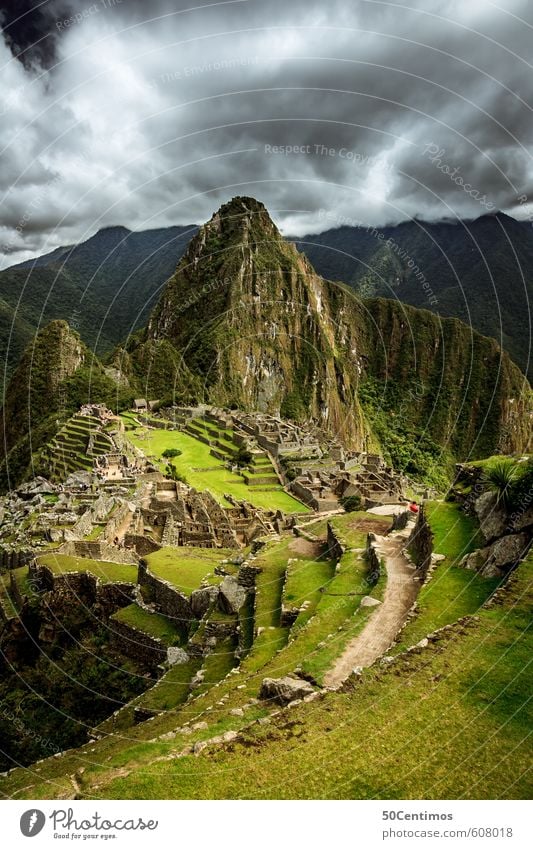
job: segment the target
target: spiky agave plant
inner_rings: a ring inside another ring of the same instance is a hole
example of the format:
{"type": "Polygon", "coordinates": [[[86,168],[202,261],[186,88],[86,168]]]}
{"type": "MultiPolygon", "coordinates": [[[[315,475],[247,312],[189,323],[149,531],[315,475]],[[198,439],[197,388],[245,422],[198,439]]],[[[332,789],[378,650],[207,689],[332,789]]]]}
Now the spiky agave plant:
{"type": "Polygon", "coordinates": [[[497,503],[506,508],[511,507],[513,489],[513,485],[517,477],[517,469],[516,465],[513,461],[502,459],[492,464],[486,474],[486,478],[489,489],[496,494],[497,503]]]}

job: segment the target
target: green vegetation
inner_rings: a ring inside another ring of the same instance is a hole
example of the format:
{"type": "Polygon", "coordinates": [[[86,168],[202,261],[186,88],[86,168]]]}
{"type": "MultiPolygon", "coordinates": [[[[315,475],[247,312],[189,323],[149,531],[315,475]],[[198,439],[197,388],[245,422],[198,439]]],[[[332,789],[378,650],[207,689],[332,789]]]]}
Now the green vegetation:
{"type": "MultiPolygon", "coordinates": [[[[529,798],[529,744],[523,730],[532,723],[528,671],[531,644],[528,635],[532,559],[521,570],[505,604],[480,613],[480,622],[460,636],[420,655],[405,656],[396,668],[367,670],[362,683],[350,693],[328,694],[321,702],[292,709],[289,722],[283,713],[267,726],[255,725],[230,747],[214,747],[199,756],[148,764],[144,753],[132,751],[129,776],[114,778],[96,792],[102,798],[367,798],[376,799],[529,798]]],[[[94,794],[94,788],[88,783],[87,796],[94,794]]]]}
{"type": "Polygon", "coordinates": [[[280,509],[286,512],[308,512],[308,508],[280,488],[269,492],[258,491],[248,486],[240,475],[233,473],[211,454],[210,446],[191,435],[182,431],[168,431],[159,429],[137,428],[126,432],[127,437],[150,458],[154,460],[160,470],[164,472],[166,464],[162,458],[163,452],[170,447],[181,451],[180,455],[176,457],[174,465],[177,473],[186,477],[188,484],[199,490],[208,490],[223,506],[228,506],[224,496],[230,494],[237,499],[246,500],[258,507],[274,510],[280,509]]]}
{"type": "Polygon", "coordinates": [[[473,462],[468,465],[482,469],[484,481],[491,490],[496,493],[498,500],[507,511],[519,510],[530,503],[533,490],[533,456],[529,455],[518,457],[495,455],[482,460],[473,462]]]}
{"type": "Polygon", "coordinates": [[[172,646],[180,643],[182,636],[181,630],[172,620],[165,616],[155,613],[149,612],[135,604],[131,604],[117,611],[111,618],[120,622],[122,622],[161,640],[168,646],[172,646]]]}
{"type": "Polygon", "coordinates": [[[426,514],[434,535],[434,552],[445,555],[445,560],[438,563],[428,583],[421,589],[417,602],[417,616],[412,619],[401,633],[399,643],[394,647],[393,654],[417,642],[431,632],[464,616],[476,613],[498,585],[498,580],[483,578],[473,571],[462,568],[458,564],[462,558],[482,544],[475,520],[462,512],[458,505],[445,502],[434,502],[426,505],[426,514]]]}
{"type": "Polygon", "coordinates": [[[182,592],[188,596],[204,582],[211,585],[215,585],[221,582],[222,577],[214,574],[214,569],[222,560],[235,554],[235,551],[220,549],[205,549],[194,547],[165,547],[147,556],[146,560],[150,571],[155,575],[169,582],[182,592]]]}
{"type": "Polygon", "coordinates": [[[339,499],[339,502],[346,512],[350,512],[359,511],[361,508],[361,497],[358,495],[353,495],[345,497],[339,499]]]}
{"type": "Polygon", "coordinates": [[[37,556],[38,564],[48,567],[55,575],[59,575],[71,572],[88,572],[105,583],[117,583],[122,582],[135,583],[137,578],[137,567],[133,565],[94,560],[87,558],[54,553],[37,556]]]}
{"type": "Polygon", "coordinates": [[[491,465],[486,472],[486,481],[490,490],[496,494],[497,503],[500,503],[504,508],[508,509],[512,506],[513,496],[513,486],[516,481],[517,468],[513,461],[508,459],[503,459],[498,462],[491,465]]]}
{"type": "MultiPolygon", "coordinates": [[[[270,711],[265,704],[250,705],[250,699],[257,696],[262,677],[284,675],[301,665],[318,680],[349,640],[360,631],[371,612],[358,607],[361,592],[367,594],[366,569],[357,552],[347,551],[335,576],[332,564],[320,558],[320,552],[291,537],[271,542],[260,552],[255,626],[262,629],[240,665],[238,674],[229,674],[235,661],[233,640],[228,638],[210,657],[174,667],[133,705],[163,712],[150,722],[132,726],[132,705],[101,728],[118,732],[80,751],[42,765],[29,786],[27,776],[17,772],[4,781],[4,793],[45,799],[68,790],[68,776],[83,764],[82,795],[88,798],[177,797],[277,797],[448,798],[458,796],[527,795],[523,774],[528,762],[523,741],[528,693],[526,667],[530,650],[523,636],[527,623],[533,558],[514,575],[512,590],[503,605],[479,611],[480,621],[452,638],[446,637],[420,654],[410,653],[390,667],[369,668],[353,692],[333,694],[270,719],[270,725],[248,725],[270,711]],[[312,600],[308,622],[280,627],[280,606],[285,583],[285,594],[312,600]],[[231,729],[239,730],[244,739],[226,747],[210,747],[198,757],[176,757],[185,747],[231,729]],[[203,682],[191,690],[190,682],[203,663],[203,682]],[[186,735],[177,730],[186,723],[192,729],[186,735]]],[[[455,506],[435,504],[429,507],[440,549],[452,560],[475,539],[475,527],[459,524],[455,506]]],[[[383,517],[351,513],[332,518],[347,546],[360,548],[371,520],[378,530],[389,521],[383,517]]],[[[370,593],[379,599],[384,589],[384,575],[370,593]]]]}
{"type": "Polygon", "coordinates": [[[178,449],[176,448],[168,448],[164,450],[163,450],[161,454],[162,457],[167,458],[173,458],[181,455],[182,452],[178,449]]]}
{"type": "Polygon", "coordinates": [[[29,569],[27,565],[7,572],[0,572],[0,604],[7,617],[17,616],[19,610],[19,606],[17,602],[17,593],[22,598],[27,597],[32,598],[34,595],[34,590],[29,579],[29,569]],[[16,589],[14,594],[11,587],[11,579],[15,582],[16,589]]]}

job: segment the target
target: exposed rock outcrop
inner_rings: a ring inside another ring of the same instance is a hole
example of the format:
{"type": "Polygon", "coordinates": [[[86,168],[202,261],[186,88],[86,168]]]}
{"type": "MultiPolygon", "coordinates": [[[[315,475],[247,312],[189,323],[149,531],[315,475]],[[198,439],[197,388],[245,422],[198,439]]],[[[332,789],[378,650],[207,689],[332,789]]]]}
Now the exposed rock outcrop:
{"type": "Polygon", "coordinates": [[[302,699],[316,691],[309,682],[299,678],[287,676],[277,679],[265,678],[262,683],[260,691],[260,699],[274,701],[285,706],[296,699],[302,699]]]}

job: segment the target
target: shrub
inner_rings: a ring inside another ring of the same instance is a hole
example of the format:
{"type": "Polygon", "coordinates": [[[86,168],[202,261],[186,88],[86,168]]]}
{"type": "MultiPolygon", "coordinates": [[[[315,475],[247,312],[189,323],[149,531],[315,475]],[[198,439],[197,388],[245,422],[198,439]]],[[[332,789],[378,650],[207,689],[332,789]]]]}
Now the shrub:
{"type": "Polygon", "coordinates": [[[187,480],[185,476],[177,471],[176,467],[173,463],[169,462],[166,466],[165,471],[166,475],[174,481],[181,482],[187,485],[187,480]]]}
{"type": "Polygon", "coordinates": [[[339,499],[341,505],[346,512],[352,512],[360,510],[362,503],[360,495],[353,495],[345,497],[339,499]]]}
{"type": "Polygon", "coordinates": [[[513,486],[516,482],[517,474],[516,464],[512,461],[507,459],[502,459],[491,466],[487,471],[486,476],[488,487],[496,494],[497,502],[502,504],[506,508],[510,507],[513,500],[513,486]]]}
{"type": "Polygon", "coordinates": [[[253,458],[252,452],[246,447],[243,446],[239,448],[236,456],[235,461],[238,466],[246,466],[250,464],[253,458]]]}

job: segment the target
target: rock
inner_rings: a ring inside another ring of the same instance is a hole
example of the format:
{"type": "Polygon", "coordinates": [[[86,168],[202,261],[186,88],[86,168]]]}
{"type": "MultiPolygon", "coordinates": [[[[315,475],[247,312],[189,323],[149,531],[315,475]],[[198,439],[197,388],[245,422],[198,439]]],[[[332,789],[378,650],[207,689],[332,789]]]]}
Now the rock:
{"type": "Polygon", "coordinates": [[[231,576],[226,576],[220,585],[219,589],[218,604],[222,612],[232,615],[237,613],[245,602],[247,593],[245,589],[240,585],[235,577],[231,576]]]}
{"type": "Polygon", "coordinates": [[[204,721],[200,721],[196,723],[192,726],[193,731],[194,730],[206,730],[208,727],[208,723],[204,721]]]}
{"type": "Polygon", "coordinates": [[[516,510],[510,517],[509,530],[520,531],[528,527],[533,526],[533,504],[526,509],[516,510]]]}
{"type": "Polygon", "coordinates": [[[183,664],[189,662],[189,656],[185,650],[179,647],[169,647],[167,650],[167,662],[171,665],[183,664]]]}
{"type": "Polygon", "coordinates": [[[424,648],[428,646],[429,642],[430,641],[426,638],[421,639],[416,645],[419,648],[424,648]]]}
{"type": "Polygon", "coordinates": [[[507,516],[503,507],[497,503],[497,498],[495,493],[491,492],[485,492],[474,502],[474,510],[479,521],[482,534],[487,543],[494,539],[503,535],[506,529],[508,522],[507,516]]]}
{"type": "Polygon", "coordinates": [[[230,711],[230,715],[238,717],[240,717],[244,715],[244,713],[243,709],[239,708],[235,708],[231,710],[230,711]]]}
{"type": "Polygon", "coordinates": [[[320,698],[320,692],[316,691],[312,693],[311,693],[304,697],[303,701],[304,703],[308,703],[320,698]]]}
{"type": "Polygon", "coordinates": [[[228,732],[223,733],[222,738],[224,742],[230,742],[235,741],[238,737],[238,733],[235,731],[228,731],[228,732]]]}
{"type": "Polygon", "coordinates": [[[195,689],[199,687],[203,682],[205,676],[203,670],[199,670],[196,674],[191,681],[190,686],[191,689],[195,689]]]}
{"type": "Polygon", "coordinates": [[[461,560],[460,565],[468,569],[472,569],[478,572],[484,577],[501,577],[518,561],[524,556],[529,542],[529,536],[525,533],[503,536],[491,545],[467,555],[461,560]]]}
{"type": "Polygon", "coordinates": [[[260,691],[260,698],[264,700],[271,700],[283,705],[285,705],[296,699],[301,699],[315,691],[310,683],[302,679],[287,676],[277,679],[265,678],[262,683],[260,691]]]}
{"type": "Polygon", "coordinates": [[[207,586],[207,587],[195,590],[191,593],[190,602],[192,610],[196,618],[201,619],[205,614],[211,605],[215,603],[219,594],[219,588],[216,586],[207,586]]]}
{"type": "Polygon", "coordinates": [[[487,557],[485,563],[480,570],[480,574],[484,577],[501,577],[517,562],[525,555],[529,542],[529,536],[525,533],[505,536],[495,542],[487,550],[487,557]]]}
{"type": "Polygon", "coordinates": [[[446,559],[446,556],[442,554],[434,553],[431,556],[432,561],[435,563],[441,562],[446,559]]]}
{"type": "Polygon", "coordinates": [[[199,741],[194,744],[193,749],[193,753],[197,755],[198,754],[204,749],[207,747],[207,742],[203,741],[199,741]]]}
{"type": "Polygon", "coordinates": [[[370,596],[366,596],[364,597],[363,597],[360,603],[361,608],[362,607],[373,607],[378,605],[382,603],[378,600],[370,596]]]}
{"type": "Polygon", "coordinates": [[[488,554],[488,547],[483,549],[479,549],[464,556],[460,561],[459,565],[464,568],[475,571],[480,571],[483,567],[486,561],[488,554]]]}

